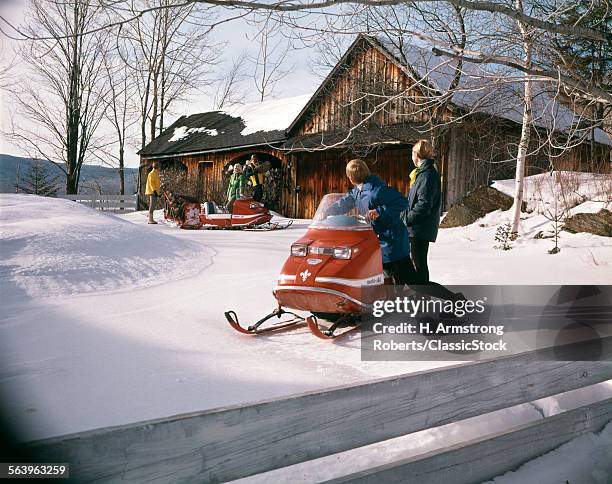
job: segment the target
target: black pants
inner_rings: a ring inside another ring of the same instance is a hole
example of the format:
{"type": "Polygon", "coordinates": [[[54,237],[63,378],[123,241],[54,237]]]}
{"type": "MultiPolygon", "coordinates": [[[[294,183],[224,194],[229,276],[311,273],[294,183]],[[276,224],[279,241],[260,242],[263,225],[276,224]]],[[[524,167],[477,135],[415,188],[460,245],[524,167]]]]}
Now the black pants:
{"type": "Polygon", "coordinates": [[[410,251],[416,274],[416,284],[426,284],[429,282],[428,253],[429,241],[420,238],[410,237],[410,251]]]}
{"type": "Polygon", "coordinates": [[[262,202],[261,201],[263,197],[263,188],[261,184],[259,184],[253,187],[253,199],[258,202],[262,202]]]}
{"type": "Polygon", "coordinates": [[[425,294],[435,297],[447,300],[454,300],[459,296],[438,283],[430,281],[428,265],[428,255],[429,241],[420,238],[410,237],[410,248],[412,261],[415,269],[415,285],[420,285],[419,291],[425,294]]]}
{"type": "Polygon", "coordinates": [[[416,273],[410,256],[407,256],[402,259],[391,262],[383,263],[383,269],[389,273],[392,277],[395,285],[415,284],[416,278],[416,273]]]}

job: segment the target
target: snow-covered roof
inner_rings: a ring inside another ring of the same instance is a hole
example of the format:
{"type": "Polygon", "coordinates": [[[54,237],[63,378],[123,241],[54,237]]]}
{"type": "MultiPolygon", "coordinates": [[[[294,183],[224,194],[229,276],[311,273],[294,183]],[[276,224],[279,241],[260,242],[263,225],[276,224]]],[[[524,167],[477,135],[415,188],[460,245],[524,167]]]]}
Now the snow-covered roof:
{"type": "Polygon", "coordinates": [[[285,131],[312,95],[298,96],[229,107],[222,110],[183,116],[176,121],[159,136],[139,152],[144,156],[169,156],[173,154],[200,153],[215,151],[243,146],[251,146],[280,143],[286,139],[285,131]]]}
{"type": "Polygon", "coordinates": [[[260,131],[283,130],[287,129],[291,123],[311,97],[311,94],[242,105],[235,105],[231,107],[223,109],[223,112],[232,116],[242,118],[246,126],[241,133],[244,136],[260,131]]]}
{"type": "MultiPolygon", "coordinates": [[[[504,118],[518,123],[522,123],[523,105],[524,74],[510,68],[493,70],[490,66],[464,62],[460,82],[453,95],[452,102],[459,107],[504,118]]],[[[447,57],[434,55],[431,50],[405,42],[400,49],[398,45],[386,38],[380,36],[375,38],[367,37],[374,45],[378,44],[396,59],[398,63],[411,70],[418,80],[422,79],[428,86],[442,93],[448,91],[454,76],[457,61],[447,57]]],[[[549,81],[534,82],[533,113],[535,125],[546,129],[571,133],[582,118],[570,109],[557,101],[547,90],[551,88],[550,80],[549,81]]],[[[612,138],[601,129],[595,129],[595,142],[612,145],[612,138]]],[[[575,130],[575,136],[590,140],[590,129],[575,130]]]]}

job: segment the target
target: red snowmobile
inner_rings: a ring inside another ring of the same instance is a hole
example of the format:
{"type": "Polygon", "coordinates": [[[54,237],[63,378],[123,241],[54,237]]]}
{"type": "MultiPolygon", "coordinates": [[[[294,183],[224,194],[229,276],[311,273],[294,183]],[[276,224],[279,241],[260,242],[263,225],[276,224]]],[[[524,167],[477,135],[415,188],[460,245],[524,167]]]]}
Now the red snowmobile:
{"type": "Polygon", "coordinates": [[[270,211],[262,204],[250,198],[238,198],[234,203],[231,213],[212,202],[204,202],[199,217],[200,222],[203,228],[251,228],[258,227],[263,228],[264,225],[269,225],[272,218],[270,211]]]}
{"type": "Polygon", "coordinates": [[[272,230],[286,228],[292,224],[292,220],[285,224],[271,222],[272,214],[264,205],[250,198],[240,198],[235,201],[231,213],[212,202],[205,202],[201,204],[187,197],[174,195],[165,191],[165,218],[173,220],[182,228],[187,229],[233,229],[256,230],[272,230]]]}
{"type": "Polygon", "coordinates": [[[241,326],[235,311],[226,311],[225,317],[233,328],[241,333],[258,334],[287,328],[306,323],[313,334],[322,339],[334,338],[357,328],[361,312],[379,297],[385,283],[380,246],[377,236],[369,223],[354,210],[350,214],[326,216],[327,209],[344,195],[328,193],[321,201],[312,223],[305,235],[292,244],[290,254],[283,266],[273,293],[279,308],[247,328],[241,326]],[[310,316],[302,317],[284,308],[311,312],[310,316]],[[274,325],[263,325],[269,320],[275,317],[279,319],[274,325]],[[291,320],[283,320],[282,315],[292,316],[291,320]],[[320,324],[319,319],[329,321],[327,325],[320,324]]]}

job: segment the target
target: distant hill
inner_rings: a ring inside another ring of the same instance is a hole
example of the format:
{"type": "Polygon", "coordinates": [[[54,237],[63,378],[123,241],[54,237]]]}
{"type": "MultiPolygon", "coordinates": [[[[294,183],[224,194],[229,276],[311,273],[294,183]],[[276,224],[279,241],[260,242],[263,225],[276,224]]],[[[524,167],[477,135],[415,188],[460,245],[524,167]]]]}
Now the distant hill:
{"type": "MultiPolygon", "coordinates": [[[[81,179],[79,185],[79,192],[86,193],[93,190],[97,193],[96,184],[100,186],[103,194],[119,194],[119,174],[117,169],[98,165],[83,165],[81,172],[81,179]]],[[[26,175],[35,161],[34,159],[3,154],[0,154],[0,193],[15,193],[15,187],[18,169],[22,178],[26,175]]],[[[38,160],[49,174],[59,176],[57,181],[60,188],[57,194],[65,194],[65,175],[59,168],[52,163],[45,160],[38,160]]],[[[136,192],[137,176],[138,169],[133,168],[125,168],[125,194],[132,194],[136,192]]]]}

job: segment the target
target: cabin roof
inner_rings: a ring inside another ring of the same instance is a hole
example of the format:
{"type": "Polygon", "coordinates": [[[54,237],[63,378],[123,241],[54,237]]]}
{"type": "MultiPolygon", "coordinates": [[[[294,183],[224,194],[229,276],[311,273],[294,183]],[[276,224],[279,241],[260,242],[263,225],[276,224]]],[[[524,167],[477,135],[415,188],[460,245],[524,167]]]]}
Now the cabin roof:
{"type": "Polygon", "coordinates": [[[176,154],[213,152],[245,146],[277,145],[286,140],[285,129],[310,97],[307,95],[242,105],[233,106],[222,111],[212,111],[181,117],[138,153],[144,157],[167,156],[176,154]]]}
{"type": "MultiPolygon", "coordinates": [[[[421,85],[422,89],[439,95],[448,92],[454,76],[457,60],[434,55],[432,51],[399,38],[394,42],[382,36],[372,36],[360,34],[342,57],[288,128],[289,133],[301,122],[303,117],[319,97],[325,93],[325,86],[335,78],[350,59],[352,52],[360,45],[364,43],[376,49],[393,62],[404,72],[421,85]]],[[[523,116],[523,74],[511,68],[493,68],[479,64],[464,62],[461,69],[462,74],[458,85],[453,91],[451,100],[453,105],[466,111],[486,114],[513,121],[520,124],[523,116]]],[[[533,124],[541,128],[568,133],[577,138],[590,139],[590,127],[576,127],[581,117],[564,105],[558,102],[548,90],[551,86],[550,81],[545,80],[533,83],[533,124]]],[[[594,141],[612,146],[612,140],[608,134],[598,128],[594,130],[594,141]]]]}
{"type": "Polygon", "coordinates": [[[424,136],[416,127],[406,123],[401,124],[382,126],[375,126],[367,128],[356,129],[351,131],[339,131],[327,132],[304,135],[298,135],[291,137],[284,142],[280,149],[296,151],[312,150],[317,148],[326,147],[341,147],[349,145],[375,145],[388,144],[399,145],[406,144],[406,140],[415,140],[424,136]]]}
{"type": "MultiPolygon", "coordinates": [[[[454,91],[451,100],[454,105],[463,109],[486,114],[522,123],[523,110],[524,74],[512,68],[464,62],[461,69],[462,74],[458,85],[454,91]]],[[[411,67],[417,76],[417,80],[423,79],[431,87],[440,93],[446,93],[451,84],[458,61],[447,57],[434,55],[432,51],[406,42],[402,44],[380,37],[367,37],[373,45],[383,49],[394,57],[397,62],[411,67]]],[[[569,108],[556,100],[551,92],[552,86],[550,80],[533,81],[533,123],[541,128],[568,133],[573,136],[590,138],[590,127],[575,127],[581,118],[569,108]]],[[[597,128],[595,132],[595,142],[611,145],[612,141],[607,133],[597,128]]]]}

